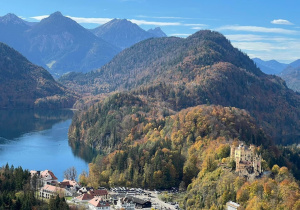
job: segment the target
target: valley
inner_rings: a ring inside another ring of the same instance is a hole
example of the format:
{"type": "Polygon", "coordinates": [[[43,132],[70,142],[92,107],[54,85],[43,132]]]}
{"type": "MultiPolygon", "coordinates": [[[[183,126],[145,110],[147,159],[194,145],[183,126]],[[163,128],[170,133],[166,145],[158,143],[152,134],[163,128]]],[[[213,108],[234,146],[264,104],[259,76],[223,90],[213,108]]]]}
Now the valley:
{"type": "MultiPolygon", "coordinates": [[[[71,18],[56,12],[35,23],[26,21],[13,14],[8,14],[0,18],[0,30],[6,32],[0,34],[0,71],[0,155],[3,166],[0,171],[0,189],[8,187],[1,184],[11,182],[10,177],[17,179],[14,174],[23,173],[24,184],[9,188],[10,193],[0,194],[0,208],[6,209],[30,203],[30,208],[46,205],[43,201],[44,197],[33,199],[35,191],[55,187],[55,184],[44,185],[39,189],[33,189],[30,183],[33,179],[25,170],[10,168],[8,164],[38,171],[48,168],[59,174],[61,181],[65,169],[74,165],[79,172],[77,179],[82,187],[91,188],[94,194],[99,190],[120,187],[120,189],[140,188],[166,192],[177,188],[180,194],[170,198],[168,193],[152,198],[161,206],[174,207],[161,201],[176,203],[176,207],[183,209],[224,209],[233,203],[248,209],[300,209],[300,119],[300,97],[298,86],[299,59],[286,65],[275,60],[267,61],[256,58],[252,59],[243,51],[234,47],[229,39],[221,33],[213,30],[200,30],[184,38],[166,35],[161,28],[143,29],[132,20],[112,18],[104,24],[93,29],[86,29],[71,18]]],[[[122,198],[121,192],[114,197],[111,193],[111,199],[101,200],[102,205],[116,207],[113,202],[122,198]]],[[[67,203],[76,205],[77,189],[67,203]]],[[[85,202],[83,208],[92,208],[94,197],[85,202]]],[[[56,202],[67,208],[63,199],[56,202]]],[[[131,198],[138,200],[137,205],[146,201],[131,198]]],[[[49,207],[54,200],[49,199],[49,207]]]]}

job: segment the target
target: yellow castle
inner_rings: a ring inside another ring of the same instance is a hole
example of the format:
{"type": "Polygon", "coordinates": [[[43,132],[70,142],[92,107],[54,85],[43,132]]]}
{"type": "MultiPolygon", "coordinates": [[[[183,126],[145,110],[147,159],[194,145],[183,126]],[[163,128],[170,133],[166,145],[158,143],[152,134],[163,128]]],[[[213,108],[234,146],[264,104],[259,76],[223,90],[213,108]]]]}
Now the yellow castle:
{"type": "Polygon", "coordinates": [[[261,162],[262,159],[260,155],[255,154],[255,147],[254,145],[246,146],[242,143],[237,147],[233,146],[232,144],[231,149],[230,156],[232,161],[233,159],[236,163],[236,172],[241,176],[247,176],[245,177],[254,176],[258,176],[262,173],[261,162]]]}

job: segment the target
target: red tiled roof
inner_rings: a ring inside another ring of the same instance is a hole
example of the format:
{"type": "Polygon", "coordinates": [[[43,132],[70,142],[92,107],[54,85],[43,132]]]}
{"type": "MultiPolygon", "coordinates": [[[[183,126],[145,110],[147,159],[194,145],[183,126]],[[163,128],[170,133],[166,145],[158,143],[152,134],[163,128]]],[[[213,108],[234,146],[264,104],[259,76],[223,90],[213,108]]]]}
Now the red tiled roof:
{"type": "Polygon", "coordinates": [[[89,203],[96,207],[110,206],[108,202],[104,202],[101,198],[93,198],[93,199],[89,201],[89,203]]]}
{"type": "Polygon", "coordinates": [[[42,189],[53,192],[53,193],[56,192],[60,192],[65,190],[62,188],[50,185],[45,185],[42,189]]]}
{"type": "Polygon", "coordinates": [[[92,190],[88,192],[90,194],[94,196],[99,196],[108,195],[108,194],[107,190],[92,190]]]}
{"type": "Polygon", "coordinates": [[[79,199],[77,200],[90,200],[94,198],[95,197],[87,193],[81,195],[75,198],[79,199]]]}
{"type": "Polygon", "coordinates": [[[51,175],[52,179],[58,179],[53,173],[52,171],[48,171],[49,174],[51,175]]]}
{"type": "Polygon", "coordinates": [[[45,177],[48,175],[49,175],[53,178],[51,179],[57,180],[57,178],[53,173],[53,172],[49,170],[44,170],[46,171],[42,171],[41,176],[42,177],[44,178],[45,177]]]}
{"type": "Polygon", "coordinates": [[[77,182],[73,180],[69,180],[65,179],[61,182],[61,184],[66,185],[70,185],[74,187],[76,184],[77,186],[77,182]]]}

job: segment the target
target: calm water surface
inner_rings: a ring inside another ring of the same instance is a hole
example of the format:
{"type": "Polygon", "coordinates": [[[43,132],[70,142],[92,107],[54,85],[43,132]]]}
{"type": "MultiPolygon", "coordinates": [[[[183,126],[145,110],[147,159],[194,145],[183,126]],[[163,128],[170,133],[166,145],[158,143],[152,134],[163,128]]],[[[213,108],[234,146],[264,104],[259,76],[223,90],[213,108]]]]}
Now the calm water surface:
{"type": "Polygon", "coordinates": [[[74,166],[77,170],[77,174],[80,174],[83,170],[88,171],[88,163],[76,155],[74,153],[68,143],[68,139],[67,135],[73,113],[72,111],[68,110],[51,111],[43,110],[38,111],[28,110],[0,110],[0,166],[7,164],[16,166],[22,166],[23,169],[36,170],[43,170],[48,169],[54,172],[54,173],[61,182],[63,178],[63,172],[68,168],[74,166]]]}

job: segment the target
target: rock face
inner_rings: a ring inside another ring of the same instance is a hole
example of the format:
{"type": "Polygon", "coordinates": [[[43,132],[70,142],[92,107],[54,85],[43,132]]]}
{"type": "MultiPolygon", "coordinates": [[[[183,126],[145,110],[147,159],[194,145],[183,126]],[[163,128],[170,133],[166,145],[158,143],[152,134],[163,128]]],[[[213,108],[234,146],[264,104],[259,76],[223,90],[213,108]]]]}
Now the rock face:
{"type": "Polygon", "coordinates": [[[155,28],[153,31],[152,29],[147,31],[144,30],[137,25],[128,20],[124,19],[113,19],[113,20],[92,30],[91,31],[97,36],[103,39],[108,42],[113,44],[123,49],[127,48],[143,40],[153,37],[166,37],[166,34],[159,28],[155,28]]]}
{"type": "Polygon", "coordinates": [[[172,37],[145,40],[121,52],[109,63],[97,71],[88,74],[72,75],[70,79],[64,78],[64,83],[95,94],[108,93],[115,91],[133,91],[134,93],[155,101],[157,108],[161,105],[168,109],[176,112],[182,109],[203,104],[210,104],[234,107],[247,110],[277,143],[288,143],[299,142],[300,138],[300,95],[289,89],[283,80],[277,76],[264,74],[247,55],[232,46],[226,38],[219,33],[206,30],[200,31],[185,39],[172,37]]]}
{"type": "Polygon", "coordinates": [[[0,43],[0,108],[48,108],[52,109],[63,108],[71,108],[77,98],[63,86],[56,82],[50,74],[44,69],[31,63],[19,53],[5,44],[0,43]]]}

